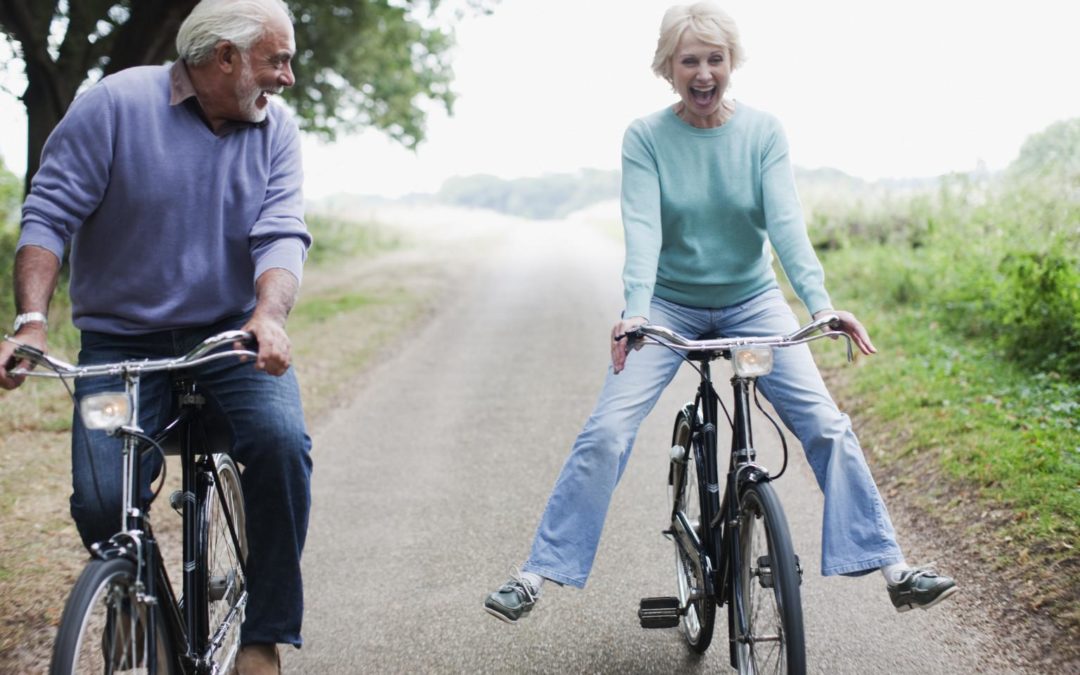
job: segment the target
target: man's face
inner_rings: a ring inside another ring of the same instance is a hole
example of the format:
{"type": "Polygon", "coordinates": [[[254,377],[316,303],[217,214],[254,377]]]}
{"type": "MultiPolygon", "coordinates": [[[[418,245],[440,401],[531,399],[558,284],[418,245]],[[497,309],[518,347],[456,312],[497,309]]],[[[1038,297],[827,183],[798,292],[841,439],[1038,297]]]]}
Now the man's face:
{"type": "Polygon", "coordinates": [[[236,104],[238,108],[237,120],[257,123],[265,120],[269,103],[268,96],[281,93],[285,87],[293,86],[295,80],[291,68],[291,59],[295,51],[292,25],[283,17],[269,24],[267,33],[248,50],[239,54],[241,63],[235,84],[236,104]]]}

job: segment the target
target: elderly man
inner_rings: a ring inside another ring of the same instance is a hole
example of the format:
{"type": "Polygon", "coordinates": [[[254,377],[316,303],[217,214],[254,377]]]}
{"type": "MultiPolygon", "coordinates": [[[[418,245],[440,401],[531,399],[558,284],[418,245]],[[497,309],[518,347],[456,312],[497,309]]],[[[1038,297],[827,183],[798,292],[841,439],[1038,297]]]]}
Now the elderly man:
{"type": "MultiPolygon", "coordinates": [[[[206,396],[227,415],[236,440],[232,456],[245,467],[242,475],[248,518],[250,596],[237,665],[240,673],[279,672],[278,643],[300,646],[303,603],[300,563],[310,508],[310,451],[284,323],[296,297],[310,238],[303,219],[302,174],[298,129],[285,110],[267,100],[295,82],[290,63],[295,50],[292,23],[282,0],[203,0],[185,21],[176,39],[180,58],[170,66],[137,67],[109,76],[79,96],[50,137],[24,207],[15,267],[16,340],[45,350],[48,307],[65,249],[70,242],[72,320],[82,333],[81,363],[182,354],[214,332],[238,328],[252,332],[259,342],[256,362],[210,366],[194,374],[206,396]]],[[[72,446],[73,476],[72,513],[85,546],[113,535],[121,490],[121,459],[116,440],[98,432],[85,433],[75,414],[72,446]]],[[[167,375],[143,378],[140,424],[155,430],[167,413],[167,375]]],[[[15,388],[23,379],[13,375],[12,343],[0,343],[0,387],[15,388]]],[[[78,397],[118,383],[91,381],[76,384],[78,397]]]]}

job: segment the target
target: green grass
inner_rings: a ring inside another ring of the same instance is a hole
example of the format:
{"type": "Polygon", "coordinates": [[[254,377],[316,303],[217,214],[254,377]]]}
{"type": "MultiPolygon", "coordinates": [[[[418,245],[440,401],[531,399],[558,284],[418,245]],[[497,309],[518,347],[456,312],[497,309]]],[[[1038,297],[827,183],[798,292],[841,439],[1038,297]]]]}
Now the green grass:
{"type": "Polygon", "coordinates": [[[366,306],[385,301],[361,293],[339,292],[328,295],[306,299],[298,305],[290,316],[290,326],[295,327],[304,327],[317,323],[324,323],[339,315],[351,312],[366,306]]]}
{"type": "MultiPolygon", "coordinates": [[[[914,299],[935,296],[934,282],[906,269],[909,263],[886,264],[889,249],[855,248],[825,254],[822,261],[839,292],[851,290],[850,296],[836,298],[837,305],[856,313],[868,328],[880,354],[861,361],[859,368],[842,367],[842,350],[816,347],[819,362],[837,375],[836,392],[861,419],[869,419],[876,430],[873,455],[926,509],[947,514],[951,507],[966,506],[960,513],[993,515],[959,523],[969,540],[984,543],[987,556],[1003,570],[1020,571],[1038,587],[1027,600],[1033,606],[1048,606],[1062,623],[1080,632],[1080,434],[1080,383],[1054,371],[1054,361],[1045,362],[1041,370],[1019,364],[993,336],[965,336],[940,320],[941,307],[914,299]],[[926,286],[909,292],[897,292],[910,285],[926,286]]],[[[892,249],[892,257],[905,257],[892,249]]]]}
{"type": "Polygon", "coordinates": [[[338,218],[317,214],[310,214],[305,218],[314,241],[306,263],[317,267],[360,258],[364,258],[399,247],[402,243],[400,236],[374,222],[338,218]]]}

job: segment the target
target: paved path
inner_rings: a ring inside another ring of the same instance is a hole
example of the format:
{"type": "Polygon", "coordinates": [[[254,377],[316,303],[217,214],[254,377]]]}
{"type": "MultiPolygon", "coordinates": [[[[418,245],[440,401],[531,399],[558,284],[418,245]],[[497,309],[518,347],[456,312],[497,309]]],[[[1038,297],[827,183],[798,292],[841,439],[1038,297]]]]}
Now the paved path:
{"type": "MultiPolygon", "coordinates": [[[[614,501],[592,577],[585,591],[548,586],[543,600],[529,620],[510,627],[483,613],[480,601],[525,557],[533,530],[570,445],[596,398],[607,359],[605,336],[621,305],[621,247],[592,229],[573,224],[514,224],[470,263],[475,271],[429,323],[362,378],[354,400],[324,417],[315,432],[314,506],[305,562],[307,605],[304,649],[284,654],[288,671],[307,673],[549,673],[726,672],[727,651],[720,639],[704,658],[692,658],[676,630],[641,630],[635,618],[639,597],[673,594],[673,548],[660,536],[666,499],[666,453],[674,410],[692,395],[693,374],[683,371],[641,430],[635,452],[614,501]]],[[[803,592],[812,673],[1022,673],[995,649],[992,636],[971,628],[963,596],[930,612],[894,613],[878,574],[855,579],[822,578],[818,572],[821,496],[795,445],[796,463],[779,485],[800,555],[808,567],[803,592]]],[[[721,618],[717,635],[727,633],[721,618]]]]}

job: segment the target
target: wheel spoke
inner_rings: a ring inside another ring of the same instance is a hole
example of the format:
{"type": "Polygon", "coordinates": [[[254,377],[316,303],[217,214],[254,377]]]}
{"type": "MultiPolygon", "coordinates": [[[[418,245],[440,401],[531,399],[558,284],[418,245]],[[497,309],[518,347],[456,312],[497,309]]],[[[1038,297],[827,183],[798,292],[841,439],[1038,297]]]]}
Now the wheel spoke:
{"type": "Polygon", "coordinates": [[[688,413],[684,410],[677,419],[672,444],[682,450],[678,452],[673,450],[669,474],[669,494],[674,512],[678,514],[672,524],[675,552],[676,582],[680,606],[686,610],[679,625],[689,645],[694,651],[705,652],[711,640],[715,614],[715,602],[707,595],[705,579],[700,576],[701,563],[695,560],[697,553],[682,530],[691,529],[699,542],[702,538],[701,524],[702,517],[695,459],[688,413]]]}
{"type": "Polygon", "coordinates": [[[243,608],[246,601],[246,581],[240,559],[246,557],[246,541],[243,499],[236,465],[227,456],[216,456],[215,460],[218,468],[218,485],[208,489],[206,506],[207,546],[205,556],[208,609],[208,638],[217,643],[210,645],[212,657],[222,672],[229,672],[239,648],[239,631],[243,618],[243,608]],[[226,505],[241,546],[238,552],[222,502],[226,505]]]}

